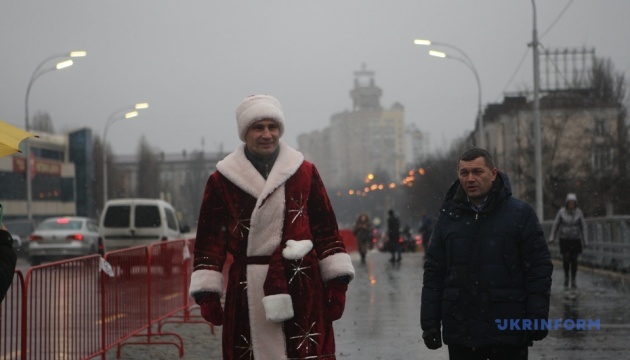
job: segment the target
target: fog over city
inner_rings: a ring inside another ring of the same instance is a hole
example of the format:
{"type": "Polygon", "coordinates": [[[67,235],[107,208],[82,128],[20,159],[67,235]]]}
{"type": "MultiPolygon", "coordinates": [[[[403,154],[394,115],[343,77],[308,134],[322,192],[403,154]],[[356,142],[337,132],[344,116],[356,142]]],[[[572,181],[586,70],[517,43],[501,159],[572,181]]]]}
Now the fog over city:
{"type": "MultiPolygon", "coordinates": [[[[5,1],[0,7],[0,50],[3,58],[0,73],[0,120],[24,127],[26,89],[34,70],[47,57],[76,50],[87,50],[87,57],[75,59],[73,67],[45,74],[34,83],[29,97],[29,114],[49,113],[57,133],[89,126],[101,138],[108,118],[116,111],[144,101],[151,105],[135,119],[117,121],[106,137],[115,154],[134,154],[143,133],[150,145],[167,153],[185,150],[230,151],[239,143],[233,111],[243,97],[257,93],[274,94],[282,103],[287,121],[284,140],[296,147],[298,134],[326,128],[332,115],[352,108],[349,92],[353,87],[354,73],[364,65],[375,74],[375,82],[383,91],[381,106],[388,108],[397,102],[405,106],[405,121],[428,133],[432,150],[446,149],[450,141],[472,130],[477,110],[478,89],[472,72],[460,63],[428,56],[429,47],[413,45],[413,39],[420,38],[451,44],[465,51],[474,64],[480,77],[483,105],[501,101],[504,93],[532,89],[532,54],[527,45],[532,39],[533,9],[531,0],[379,1],[260,1],[256,2],[182,1],[75,1],[61,0],[53,1],[5,1]]],[[[618,72],[630,71],[630,49],[625,38],[630,31],[630,2],[623,0],[536,1],[538,34],[545,49],[594,47],[596,56],[610,59],[618,72]]]]}

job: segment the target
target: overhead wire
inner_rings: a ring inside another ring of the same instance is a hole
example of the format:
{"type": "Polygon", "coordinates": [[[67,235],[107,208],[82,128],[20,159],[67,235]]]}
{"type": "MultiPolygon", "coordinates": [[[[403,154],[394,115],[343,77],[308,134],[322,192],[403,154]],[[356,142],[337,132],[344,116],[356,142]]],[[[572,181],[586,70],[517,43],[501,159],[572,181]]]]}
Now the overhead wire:
{"type": "Polygon", "coordinates": [[[568,2],[560,13],[554,20],[546,30],[540,35],[539,39],[542,39],[556,24],[566,12],[570,6],[574,1],[575,0],[573,0],[568,1],[568,2]]]}
{"type": "MultiPolygon", "coordinates": [[[[504,87],[501,93],[497,96],[497,101],[499,101],[508,88],[512,83],[512,82],[520,70],[528,54],[529,54],[530,48],[528,47],[524,53],[515,70],[507,83],[504,87]]],[[[539,40],[543,38],[558,22],[566,12],[570,6],[575,0],[569,0],[560,13],[543,33],[539,38],[539,40]]]]}

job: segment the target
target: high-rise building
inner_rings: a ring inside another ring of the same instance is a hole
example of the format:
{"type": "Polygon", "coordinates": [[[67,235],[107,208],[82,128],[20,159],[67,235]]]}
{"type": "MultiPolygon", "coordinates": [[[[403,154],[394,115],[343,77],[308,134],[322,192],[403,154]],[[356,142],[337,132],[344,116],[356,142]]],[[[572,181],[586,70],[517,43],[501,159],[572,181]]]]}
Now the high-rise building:
{"type": "Polygon", "coordinates": [[[407,126],[406,137],[407,135],[406,144],[407,147],[406,152],[406,157],[408,161],[410,161],[412,165],[417,165],[427,158],[429,154],[429,138],[428,134],[418,129],[418,128],[415,124],[411,124],[407,126]]]}
{"type": "Polygon", "coordinates": [[[405,138],[404,107],[396,102],[389,108],[383,108],[380,103],[382,92],[375,84],[373,71],[368,71],[364,64],[362,69],[354,73],[354,87],[350,92],[352,103],[352,109],[332,115],[329,127],[323,130],[301,135],[298,139],[299,147],[306,157],[315,163],[328,187],[339,189],[353,186],[363,181],[369,173],[386,174],[391,182],[399,180],[405,171],[405,138]]]}

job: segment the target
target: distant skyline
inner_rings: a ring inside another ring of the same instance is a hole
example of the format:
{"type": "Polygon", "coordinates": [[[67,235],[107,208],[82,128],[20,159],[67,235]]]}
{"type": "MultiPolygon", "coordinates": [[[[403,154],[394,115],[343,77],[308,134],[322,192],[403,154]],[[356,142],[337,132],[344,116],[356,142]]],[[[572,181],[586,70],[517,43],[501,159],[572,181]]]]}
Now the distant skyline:
{"type": "MultiPolygon", "coordinates": [[[[361,0],[308,2],[300,1],[219,2],[196,0],[181,2],[147,0],[123,1],[37,1],[4,2],[0,11],[0,50],[4,56],[0,70],[0,119],[23,128],[25,96],[30,76],[41,61],[52,55],[77,50],[87,50],[87,57],[77,59],[72,67],[43,75],[34,84],[29,99],[29,113],[48,112],[58,133],[89,126],[101,139],[108,118],[115,111],[138,102],[149,102],[150,107],[134,119],[116,121],[108,130],[107,141],[116,155],[134,154],[143,135],[151,146],[168,153],[199,150],[232,151],[239,143],[233,111],[244,96],[262,92],[276,96],[282,103],[287,121],[283,140],[297,148],[297,135],[327,127],[333,114],[352,109],[350,96],[355,72],[364,64],[375,73],[375,83],[383,90],[381,105],[386,108],[397,102],[405,106],[405,121],[430,135],[431,150],[445,149],[451,141],[473,130],[477,107],[478,88],[472,72],[459,62],[428,56],[429,47],[412,45],[415,38],[423,38],[458,46],[471,58],[480,77],[483,106],[502,101],[503,93],[532,88],[532,55],[527,46],[532,38],[532,1],[479,0],[366,2],[361,0]]],[[[588,0],[536,1],[539,38],[545,49],[594,47],[596,56],[611,59],[617,72],[630,72],[630,48],[624,38],[630,31],[630,0],[588,0]]],[[[449,53],[449,48],[435,48],[449,53]]]]}

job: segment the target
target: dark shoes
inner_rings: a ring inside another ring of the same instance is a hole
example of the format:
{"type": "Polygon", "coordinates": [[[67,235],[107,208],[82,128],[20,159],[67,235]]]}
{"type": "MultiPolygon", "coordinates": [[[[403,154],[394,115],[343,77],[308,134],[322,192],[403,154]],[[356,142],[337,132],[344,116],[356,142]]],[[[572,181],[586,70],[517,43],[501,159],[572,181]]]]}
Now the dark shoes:
{"type": "MultiPolygon", "coordinates": [[[[571,281],[571,288],[573,289],[577,289],[576,281],[575,278],[572,278],[571,281]]],[[[569,288],[569,278],[567,277],[565,277],[564,282],[564,288],[567,289],[569,288]]]]}

